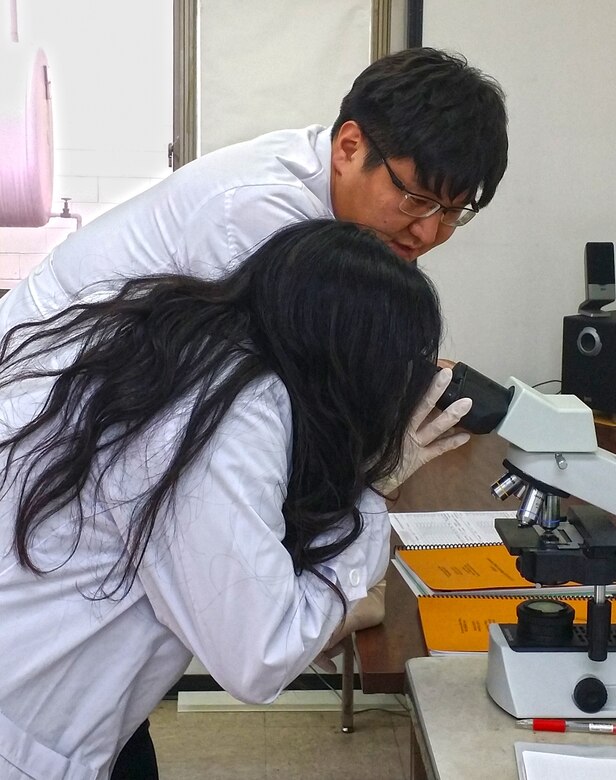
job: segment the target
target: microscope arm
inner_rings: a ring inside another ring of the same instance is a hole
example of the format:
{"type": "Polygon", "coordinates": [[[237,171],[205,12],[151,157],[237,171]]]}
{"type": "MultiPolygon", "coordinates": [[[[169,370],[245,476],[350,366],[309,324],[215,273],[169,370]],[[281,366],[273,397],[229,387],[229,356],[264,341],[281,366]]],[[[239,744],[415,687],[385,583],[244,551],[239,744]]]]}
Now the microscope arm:
{"type": "Polygon", "coordinates": [[[598,447],[592,412],[576,395],[545,395],[512,377],[508,383],[512,396],[507,413],[494,430],[509,443],[507,461],[534,481],[553,488],[555,494],[572,495],[608,512],[616,513],[616,456],[598,447]]]}
{"type": "MultiPolygon", "coordinates": [[[[574,395],[546,395],[511,376],[504,387],[466,365],[459,363],[454,366],[452,382],[438,405],[442,410],[459,397],[470,396],[474,402],[471,411],[461,421],[461,426],[473,433],[485,433],[493,430],[508,442],[507,466],[511,465],[524,475],[524,481],[531,484],[538,483],[543,494],[572,495],[610,513],[616,514],[616,456],[598,447],[592,410],[574,395]]],[[[503,499],[515,492],[514,485],[494,493],[503,499]]]]}

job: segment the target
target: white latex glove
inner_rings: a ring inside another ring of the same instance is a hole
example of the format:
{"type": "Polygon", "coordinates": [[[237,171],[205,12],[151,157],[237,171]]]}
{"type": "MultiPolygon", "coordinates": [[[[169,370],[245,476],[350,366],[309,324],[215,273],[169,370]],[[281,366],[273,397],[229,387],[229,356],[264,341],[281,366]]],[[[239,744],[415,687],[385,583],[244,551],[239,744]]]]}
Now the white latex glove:
{"type": "Polygon", "coordinates": [[[413,414],[406,435],[402,459],[397,471],[375,487],[385,494],[391,493],[423,465],[441,454],[454,449],[466,443],[470,437],[470,433],[450,430],[470,411],[472,404],[471,398],[461,398],[451,404],[445,411],[432,415],[436,403],[452,380],[452,372],[450,368],[444,368],[436,373],[424,397],[413,414]]]}
{"type": "Polygon", "coordinates": [[[332,659],[341,653],[343,649],[341,643],[343,639],[355,631],[377,625],[383,621],[385,614],[385,592],[386,582],[384,578],[378,583],[369,589],[367,595],[356,603],[348,612],[344,620],[332,636],[324,649],[313,663],[325,672],[336,673],[336,665],[332,659]]]}

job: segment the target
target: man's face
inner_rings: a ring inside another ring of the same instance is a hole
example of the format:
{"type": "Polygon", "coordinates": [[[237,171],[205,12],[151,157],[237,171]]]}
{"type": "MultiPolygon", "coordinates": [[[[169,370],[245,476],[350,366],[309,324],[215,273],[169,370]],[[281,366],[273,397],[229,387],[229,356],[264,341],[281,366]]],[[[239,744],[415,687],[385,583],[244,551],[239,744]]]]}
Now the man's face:
{"type": "MultiPolygon", "coordinates": [[[[451,237],[456,228],[445,224],[441,221],[442,211],[425,218],[418,218],[407,215],[400,210],[403,194],[394,184],[384,164],[366,171],[362,165],[369,149],[369,143],[355,122],[350,121],[343,124],[332,144],[332,167],[331,194],[334,213],[337,219],[354,222],[371,228],[402,258],[411,262],[451,237]]],[[[466,206],[469,200],[463,196],[451,201],[443,198],[417,184],[415,166],[411,159],[388,159],[391,168],[409,191],[440,202],[444,206],[466,206]]]]}

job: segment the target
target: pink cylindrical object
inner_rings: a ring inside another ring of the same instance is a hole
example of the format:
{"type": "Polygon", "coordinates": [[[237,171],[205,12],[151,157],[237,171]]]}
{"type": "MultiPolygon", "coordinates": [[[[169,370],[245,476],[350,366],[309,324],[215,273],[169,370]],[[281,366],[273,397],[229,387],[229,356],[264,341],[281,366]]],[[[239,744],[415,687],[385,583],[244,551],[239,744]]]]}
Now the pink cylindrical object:
{"type": "Polygon", "coordinates": [[[3,47],[0,53],[0,226],[37,227],[47,223],[51,212],[53,185],[53,135],[51,101],[47,60],[43,51],[26,47],[21,44],[10,44],[8,48],[3,47]]]}

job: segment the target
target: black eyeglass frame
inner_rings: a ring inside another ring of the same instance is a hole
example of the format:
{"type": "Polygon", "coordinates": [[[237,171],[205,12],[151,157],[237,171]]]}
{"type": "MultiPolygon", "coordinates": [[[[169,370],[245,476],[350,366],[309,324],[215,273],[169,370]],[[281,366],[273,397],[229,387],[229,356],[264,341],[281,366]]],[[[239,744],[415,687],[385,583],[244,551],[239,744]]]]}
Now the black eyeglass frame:
{"type": "Polygon", "coordinates": [[[424,219],[432,216],[440,211],[442,212],[441,221],[446,225],[453,227],[459,227],[469,223],[476,215],[480,211],[476,203],[472,202],[470,207],[449,207],[445,206],[433,198],[409,191],[404,184],[391,168],[386,158],[370,135],[362,128],[362,133],[373,147],[379,156],[387,171],[393,184],[406,195],[399,207],[402,212],[417,219],[424,219]],[[412,214],[402,208],[408,196],[430,202],[434,204],[434,208],[429,213],[422,215],[412,214]],[[457,220],[453,223],[449,223],[444,220],[447,213],[452,211],[461,212],[457,220]]]}

